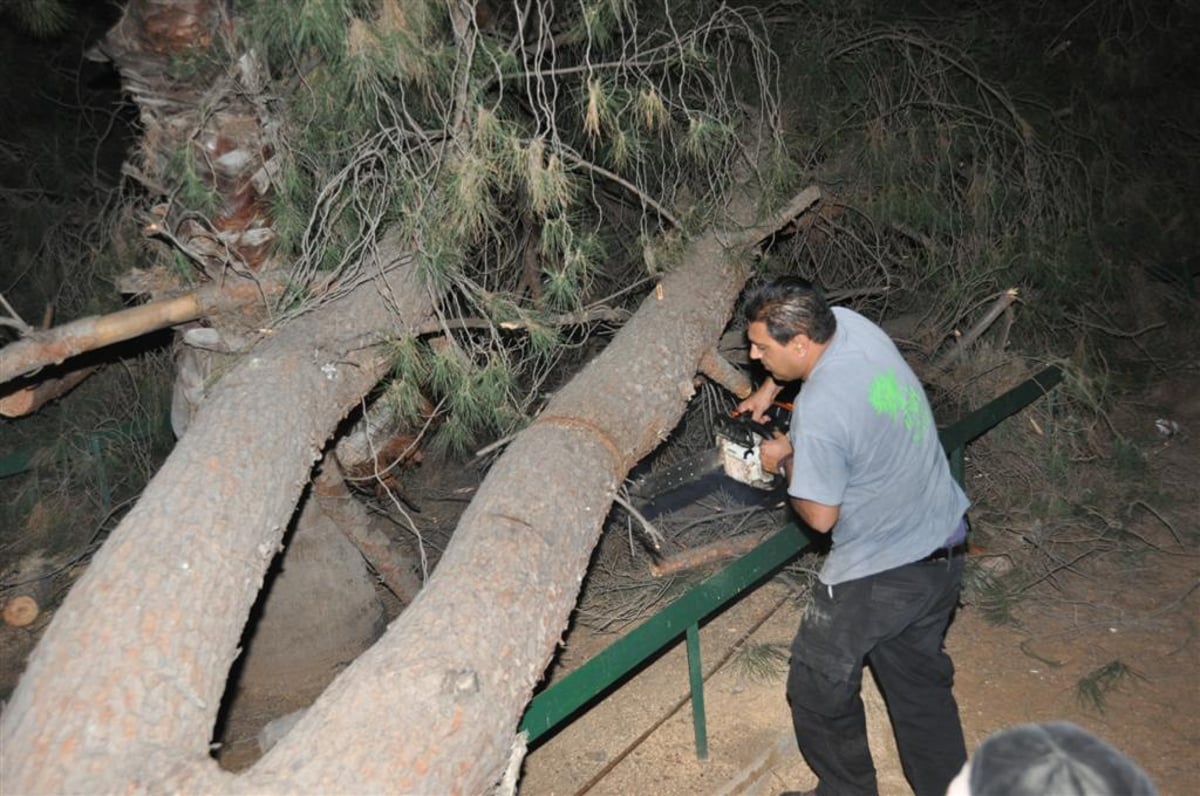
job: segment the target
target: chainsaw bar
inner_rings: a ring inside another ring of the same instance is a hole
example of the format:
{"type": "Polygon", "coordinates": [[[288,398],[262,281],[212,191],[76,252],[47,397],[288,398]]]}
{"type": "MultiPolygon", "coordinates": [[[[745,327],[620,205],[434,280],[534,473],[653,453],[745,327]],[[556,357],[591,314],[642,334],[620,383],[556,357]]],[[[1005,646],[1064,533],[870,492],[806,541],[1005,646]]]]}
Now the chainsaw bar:
{"type": "Polygon", "coordinates": [[[770,438],[779,426],[775,419],[766,424],[754,421],[747,415],[717,416],[714,424],[715,444],[713,449],[693,456],[632,482],[628,488],[630,495],[644,501],[652,501],[657,497],[701,480],[714,473],[724,471],[735,480],[759,489],[771,489],[779,482],[778,478],[762,472],[758,462],[757,446],[763,439],[770,438]]]}
{"type": "Polygon", "coordinates": [[[721,450],[714,449],[689,458],[632,482],[628,489],[632,496],[649,501],[660,495],[673,491],[687,484],[692,483],[723,469],[723,454],[721,450]]]}

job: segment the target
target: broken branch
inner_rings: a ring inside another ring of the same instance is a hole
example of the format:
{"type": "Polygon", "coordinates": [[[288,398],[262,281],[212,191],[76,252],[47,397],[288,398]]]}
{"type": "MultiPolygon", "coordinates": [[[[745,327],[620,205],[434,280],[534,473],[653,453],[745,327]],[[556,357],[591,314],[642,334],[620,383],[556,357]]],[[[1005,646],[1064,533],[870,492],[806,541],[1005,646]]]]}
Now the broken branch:
{"type": "Polygon", "coordinates": [[[773,234],[810,208],[822,198],[822,192],[818,186],[813,185],[807,188],[795,197],[786,205],[760,225],[737,230],[729,230],[727,234],[731,234],[733,239],[725,239],[724,235],[719,236],[727,247],[737,249],[746,248],[754,245],[773,234]]]}
{"type": "Polygon", "coordinates": [[[743,554],[755,548],[770,535],[771,531],[747,534],[729,539],[725,539],[690,549],[670,557],[651,563],[649,568],[652,575],[662,577],[683,571],[698,568],[728,558],[743,554]]]}
{"type": "Polygon", "coordinates": [[[944,367],[954,361],[962,352],[979,338],[1018,298],[1018,289],[1010,288],[999,295],[982,319],[965,334],[960,337],[953,348],[938,360],[938,365],[944,367]]]}
{"type": "Polygon", "coordinates": [[[95,372],[99,366],[89,366],[68,373],[60,377],[47,380],[39,384],[27,386],[1,398],[0,399],[0,415],[7,417],[21,417],[32,413],[47,403],[60,397],[69,392],[95,372]]]}
{"type": "Polygon", "coordinates": [[[746,374],[721,356],[715,348],[710,348],[702,356],[699,362],[699,371],[713,381],[728,390],[739,398],[746,398],[752,393],[752,386],[746,374]]]}
{"type": "Polygon", "coordinates": [[[4,297],[0,293],[0,303],[7,314],[7,317],[0,317],[0,325],[7,326],[17,329],[23,336],[33,332],[32,327],[24,321],[4,297]]]}
{"type": "Polygon", "coordinates": [[[286,280],[281,276],[256,282],[246,281],[222,285],[211,284],[184,295],[150,303],[105,315],[83,318],[46,331],[36,332],[0,350],[0,384],[4,383],[48,365],[58,364],[73,356],[137,337],[152,331],[190,321],[218,312],[250,304],[261,299],[265,294],[281,292],[286,280]]]}

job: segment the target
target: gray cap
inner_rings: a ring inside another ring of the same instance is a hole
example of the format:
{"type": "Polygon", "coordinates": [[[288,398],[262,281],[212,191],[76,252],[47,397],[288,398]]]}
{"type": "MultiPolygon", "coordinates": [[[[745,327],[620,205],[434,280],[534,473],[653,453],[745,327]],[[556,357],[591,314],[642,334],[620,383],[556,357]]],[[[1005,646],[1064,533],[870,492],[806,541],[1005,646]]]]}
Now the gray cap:
{"type": "Polygon", "coordinates": [[[991,735],[978,748],[970,761],[969,790],[971,796],[1157,796],[1156,788],[1146,774],[1117,749],[1069,721],[1014,726],[991,735]]]}

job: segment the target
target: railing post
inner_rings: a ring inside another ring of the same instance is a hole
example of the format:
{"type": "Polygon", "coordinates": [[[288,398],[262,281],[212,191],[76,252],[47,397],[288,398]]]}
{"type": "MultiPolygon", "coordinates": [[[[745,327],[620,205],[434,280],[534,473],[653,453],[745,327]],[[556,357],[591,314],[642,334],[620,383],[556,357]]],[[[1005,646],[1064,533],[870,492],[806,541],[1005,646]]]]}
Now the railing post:
{"type": "Polygon", "coordinates": [[[965,446],[957,446],[947,452],[948,462],[952,475],[959,485],[965,489],[965,446]]]}
{"type": "Polygon", "coordinates": [[[697,622],[688,626],[686,630],[686,644],[696,752],[699,760],[707,760],[708,753],[705,711],[703,689],[704,685],[700,652],[699,627],[697,622]]]}

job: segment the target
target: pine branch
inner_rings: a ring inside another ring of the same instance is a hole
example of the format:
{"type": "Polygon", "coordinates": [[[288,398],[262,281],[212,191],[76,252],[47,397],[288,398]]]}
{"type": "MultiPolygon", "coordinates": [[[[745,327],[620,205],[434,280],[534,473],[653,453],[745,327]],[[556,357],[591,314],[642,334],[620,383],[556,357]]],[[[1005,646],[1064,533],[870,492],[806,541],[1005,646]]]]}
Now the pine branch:
{"type": "Polygon", "coordinates": [[[583,158],[564,146],[560,151],[565,160],[594,173],[601,175],[607,179],[620,185],[636,196],[643,205],[651,207],[662,218],[669,223],[676,229],[682,229],[680,221],[658,202],[632,183],[617,174],[606,169],[583,158]]]}
{"type": "Polygon", "coordinates": [[[415,329],[413,334],[420,335],[440,333],[447,330],[486,329],[499,328],[510,331],[530,328],[534,326],[548,326],[552,327],[580,325],[597,321],[622,322],[630,317],[629,311],[603,306],[598,306],[571,313],[567,313],[529,320],[496,322],[485,318],[474,317],[462,318],[450,318],[426,324],[415,329]]]}

